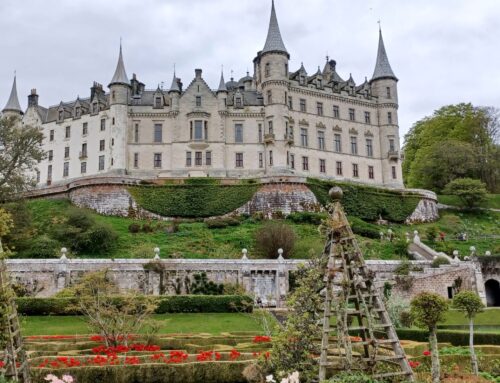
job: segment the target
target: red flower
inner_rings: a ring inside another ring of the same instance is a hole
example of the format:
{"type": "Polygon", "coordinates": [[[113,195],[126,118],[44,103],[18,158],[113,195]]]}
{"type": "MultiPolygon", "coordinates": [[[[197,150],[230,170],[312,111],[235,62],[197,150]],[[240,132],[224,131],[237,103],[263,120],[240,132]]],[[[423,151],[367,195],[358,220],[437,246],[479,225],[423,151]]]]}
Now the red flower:
{"type": "Polygon", "coordinates": [[[232,350],[231,351],[229,356],[231,360],[235,360],[239,358],[241,355],[241,353],[234,349],[232,350]]]}
{"type": "Polygon", "coordinates": [[[409,361],[409,364],[412,369],[418,368],[417,367],[421,364],[418,361],[409,361]]]}
{"type": "Polygon", "coordinates": [[[0,368],[4,368],[5,367],[5,363],[2,361],[0,361],[0,368]]]}
{"type": "Polygon", "coordinates": [[[270,336],[255,336],[253,340],[254,343],[263,343],[272,341],[270,336]]]}
{"type": "Polygon", "coordinates": [[[423,352],[423,355],[426,356],[430,356],[431,354],[431,352],[427,350],[423,352]]]}

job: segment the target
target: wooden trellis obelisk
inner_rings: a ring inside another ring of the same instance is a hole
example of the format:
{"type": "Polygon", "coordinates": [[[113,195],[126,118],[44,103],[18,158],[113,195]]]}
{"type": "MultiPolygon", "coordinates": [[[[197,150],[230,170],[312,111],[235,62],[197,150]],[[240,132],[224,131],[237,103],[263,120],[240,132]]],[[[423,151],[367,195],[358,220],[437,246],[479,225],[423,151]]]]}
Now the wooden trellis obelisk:
{"type": "Polygon", "coordinates": [[[319,376],[320,381],[325,380],[327,368],[351,371],[362,370],[378,379],[392,379],[396,378],[407,381],[414,381],[413,373],[378,290],[374,285],[373,275],[367,268],[362,254],[340,203],[342,196],[342,189],[335,187],[330,190],[330,195],[334,201],[328,206],[329,216],[325,223],[327,238],[323,254],[328,260],[325,276],[324,314],[319,376]],[[336,325],[331,326],[331,317],[336,317],[336,325]]]}
{"type": "Polygon", "coordinates": [[[6,266],[3,256],[4,256],[2,246],[0,241],[0,321],[5,325],[6,333],[2,334],[6,339],[6,345],[3,356],[3,366],[0,371],[7,378],[17,382],[26,383],[31,382],[27,356],[24,348],[20,328],[15,300],[15,295],[11,285],[6,266]]]}

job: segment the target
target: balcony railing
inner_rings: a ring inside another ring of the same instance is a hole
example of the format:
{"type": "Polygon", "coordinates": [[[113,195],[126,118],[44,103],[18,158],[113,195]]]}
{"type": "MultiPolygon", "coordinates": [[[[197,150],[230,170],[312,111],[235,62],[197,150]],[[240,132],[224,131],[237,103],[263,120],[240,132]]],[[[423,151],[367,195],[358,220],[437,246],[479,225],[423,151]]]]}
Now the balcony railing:
{"type": "Polygon", "coordinates": [[[399,151],[389,151],[387,155],[388,159],[391,160],[398,160],[399,158],[399,151]]]}
{"type": "Polygon", "coordinates": [[[285,138],[284,136],[286,142],[288,143],[286,144],[293,145],[294,143],[294,138],[293,134],[285,134],[285,138]]]}
{"type": "Polygon", "coordinates": [[[87,152],[85,151],[80,151],[79,154],[79,159],[86,159],[87,157],[87,152]]]}
{"type": "Polygon", "coordinates": [[[268,133],[270,134],[265,134],[264,137],[264,142],[267,144],[274,143],[275,141],[275,135],[272,133],[268,133]]]}

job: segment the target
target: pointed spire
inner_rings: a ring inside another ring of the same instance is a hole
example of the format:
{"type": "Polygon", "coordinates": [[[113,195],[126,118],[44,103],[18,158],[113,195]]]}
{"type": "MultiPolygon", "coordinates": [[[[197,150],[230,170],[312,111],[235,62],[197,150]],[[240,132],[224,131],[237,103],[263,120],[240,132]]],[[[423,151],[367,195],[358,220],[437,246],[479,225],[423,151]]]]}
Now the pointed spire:
{"type": "Polygon", "coordinates": [[[221,76],[219,86],[217,92],[227,92],[227,88],[224,79],[223,72],[221,69],[221,76]]]}
{"type": "Polygon", "coordinates": [[[176,76],[176,73],[174,68],[174,73],[172,82],[171,86],[169,90],[169,92],[179,92],[180,94],[180,89],[178,79],[176,76]]]}
{"type": "Polygon", "coordinates": [[[398,80],[393,71],[390,65],[385,48],[382,36],[381,28],[379,26],[379,41],[377,59],[374,72],[371,81],[378,79],[389,78],[393,79],[397,81],[398,80]]]}
{"type": "Polygon", "coordinates": [[[14,79],[9,99],[5,107],[2,111],[3,113],[8,112],[14,112],[21,113],[22,115],[23,112],[20,105],[17,93],[17,88],[16,75],[14,75],[14,79]]]}
{"type": "Polygon", "coordinates": [[[110,85],[117,84],[122,84],[129,85],[129,82],[128,77],[125,70],[123,59],[122,50],[122,45],[120,41],[120,45],[119,56],[117,66],[113,77],[110,83],[110,85]]]}
{"type": "Polygon", "coordinates": [[[282,39],[278,23],[274,4],[274,0],[272,0],[272,7],[270,20],[267,38],[262,53],[273,52],[280,52],[288,54],[288,53],[282,39]]]}

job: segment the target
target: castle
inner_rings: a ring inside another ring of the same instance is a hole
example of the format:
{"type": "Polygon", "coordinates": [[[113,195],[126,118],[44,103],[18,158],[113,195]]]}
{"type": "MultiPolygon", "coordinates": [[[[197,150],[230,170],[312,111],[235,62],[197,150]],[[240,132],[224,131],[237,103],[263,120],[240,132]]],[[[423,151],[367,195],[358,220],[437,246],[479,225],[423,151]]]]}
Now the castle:
{"type": "Polygon", "coordinates": [[[23,123],[41,127],[44,133],[43,147],[48,156],[39,164],[36,176],[39,187],[62,184],[84,177],[126,175],[145,179],[199,177],[247,178],[280,175],[293,175],[354,181],[390,187],[403,187],[399,146],[397,78],[391,68],[380,32],[377,58],[372,78],[357,86],[351,75],[346,81],[337,73],[335,60],[327,60],[325,68],[309,75],[303,65],[296,71],[289,70],[290,55],[282,39],[273,1],[267,38],[263,48],[253,60],[253,75],[226,82],[222,72],[218,88],[213,91],[203,78],[201,69],[196,69],[194,78],[185,89],[182,82],[175,74],[169,89],[147,89],[134,73],[130,80],[125,69],[121,45],[116,69],[106,92],[101,84],[93,83],[89,98],[81,98],[46,108],[39,104],[35,88],[28,97],[28,109],[23,111],[18,100],[15,77],[10,97],[3,111],[4,116],[14,115],[22,118],[23,123]]]}

